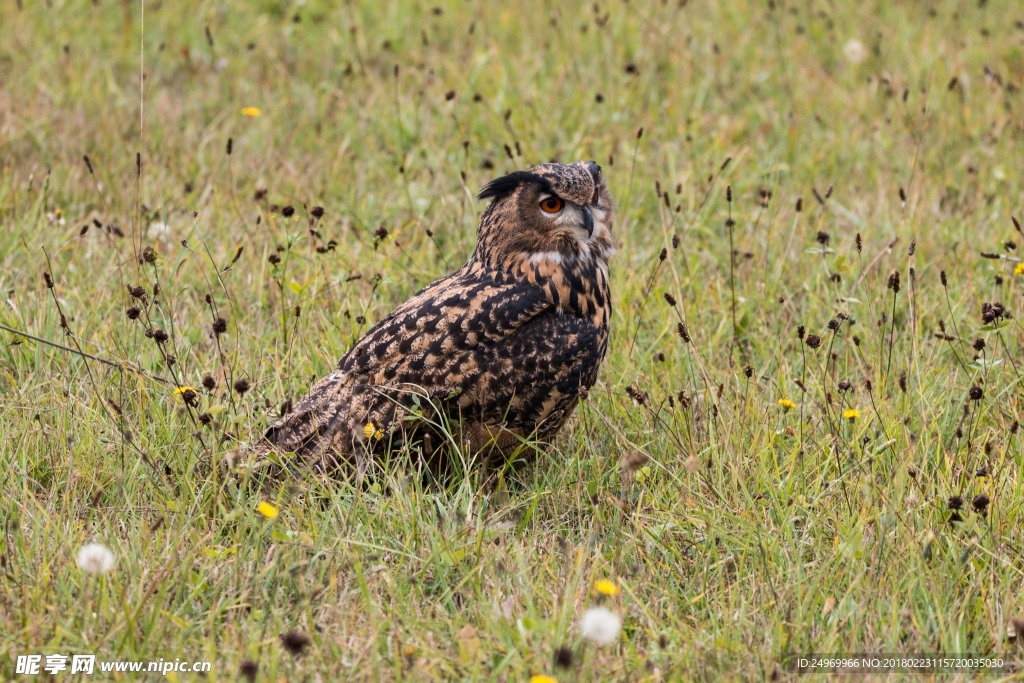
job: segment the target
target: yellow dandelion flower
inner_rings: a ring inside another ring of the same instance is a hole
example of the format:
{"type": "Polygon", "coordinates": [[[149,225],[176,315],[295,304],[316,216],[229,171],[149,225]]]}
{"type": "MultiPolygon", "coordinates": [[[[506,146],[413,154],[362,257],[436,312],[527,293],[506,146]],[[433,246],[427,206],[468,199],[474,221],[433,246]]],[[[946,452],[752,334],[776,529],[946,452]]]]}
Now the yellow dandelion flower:
{"type": "Polygon", "coordinates": [[[259,513],[264,517],[271,520],[275,519],[279,513],[278,508],[267,502],[260,502],[256,508],[259,513]]]}
{"type": "Polygon", "coordinates": [[[558,683],[557,679],[553,678],[553,677],[541,674],[531,676],[530,683],[558,683]]]}
{"type": "Polygon", "coordinates": [[[384,436],[383,430],[379,428],[371,421],[364,426],[364,433],[366,438],[369,439],[381,440],[384,436]]]}
{"type": "Polygon", "coordinates": [[[860,417],[860,410],[850,408],[843,411],[842,416],[845,419],[853,421],[860,417]]]}
{"type": "Polygon", "coordinates": [[[604,595],[613,597],[619,594],[620,590],[619,586],[611,580],[606,579],[602,579],[595,582],[594,587],[596,591],[604,595]]]}
{"type": "Polygon", "coordinates": [[[194,387],[187,385],[177,387],[174,391],[172,395],[179,396],[189,391],[195,392],[194,387]]]}
{"type": "Polygon", "coordinates": [[[1024,274],[1024,262],[1022,262],[1017,264],[1013,271],[1015,276],[1019,276],[1024,274]]]}
{"type": "Polygon", "coordinates": [[[797,405],[792,401],[786,398],[782,398],[778,400],[778,404],[784,409],[789,410],[795,407],[797,405]]]}
{"type": "Polygon", "coordinates": [[[248,117],[256,117],[260,116],[262,112],[259,108],[253,107],[246,107],[241,109],[241,115],[248,117]]]}

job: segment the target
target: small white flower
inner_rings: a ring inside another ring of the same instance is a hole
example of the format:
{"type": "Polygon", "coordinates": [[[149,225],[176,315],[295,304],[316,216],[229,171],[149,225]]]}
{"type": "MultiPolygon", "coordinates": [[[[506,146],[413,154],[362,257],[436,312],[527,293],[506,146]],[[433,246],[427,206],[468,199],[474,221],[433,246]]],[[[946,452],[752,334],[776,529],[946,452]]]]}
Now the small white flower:
{"type": "Polygon", "coordinates": [[[863,62],[867,55],[866,49],[863,43],[856,39],[851,39],[843,46],[843,52],[848,62],[855,65],[863,62]]]}
{"type": "Polygon", "coordinates": [[[156,241],[159,240],[168,241],[171,237],[171,232],[170,227],[166,222],[158,220],[150,223],[147,228],[147,235],[148,239],[156,241]]]}
{"type": "Polygon", "coordinates": [[[77,558],[77,565],[86,572],[97,574],[104,574],[113,569],[115,563],[115,559],[111,551],[101,544],[97,543],[89,543],[82,547],[78,553],[77,558]]]}
{"type": "Polygon", "coordinates": [[[604,607],[592,607],[586,611],[580,621],[580,632],[583,638],[598,646],[606,646],[615,643],[621,630],[622,618],[604,607]]]}

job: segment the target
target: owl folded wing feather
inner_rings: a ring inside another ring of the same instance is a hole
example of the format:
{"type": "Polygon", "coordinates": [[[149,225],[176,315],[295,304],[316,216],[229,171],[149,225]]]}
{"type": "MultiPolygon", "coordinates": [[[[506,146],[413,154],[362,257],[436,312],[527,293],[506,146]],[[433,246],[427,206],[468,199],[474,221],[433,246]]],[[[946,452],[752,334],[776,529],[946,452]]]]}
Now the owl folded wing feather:
{"type": "MultiPolygon", "coordinates": [[[[486,340],[470,350],[456,351],[441,364],[425,370],[422,375],[427,384],[447,392],[457,406],[459,423],[471,425],[470,441],[476,449],[503,432],[521,438],[535,433],[542,439],[554,434],[566,420],[580,397],[596,381],[596,373],[605,352],[605,338],[589,319],[564,314],[549,309],[532,318],[500,339],[486,340]]],[[[499,440],[498,446],[509,445],[509,440],[499,440]]]]}
{"type": "Polygon", "coordinates": [[[520,281],[510,281],[466,268],[421,290],[376,325],[340,360],[338,368],[318,382],[294,409],[266,430],[260,449],[294,452],[300,455],[348,454],[362,441],[401,428],[408,409],[417,401],[414,396],[436,399],[457,398],[461,404],[470,388],[474,396],[492,378],[509,381],[505,343],[526,325],[539,318],[553,316],[551,303],[543,287],[520,281]]]}
{"type": "Polygon", "coordinates": [[[396,380],[395,372],[411,356],[430,360],[430,366],[453,350],[474,348],[484,340],[497,341],[553,306],[542,287],[525,282],[504,280],[497,276],[464,270],[430,285],[397,308],[367,333],[339,362],[339,368],[345,372],[369,376],[384,381],[396,380]]]}

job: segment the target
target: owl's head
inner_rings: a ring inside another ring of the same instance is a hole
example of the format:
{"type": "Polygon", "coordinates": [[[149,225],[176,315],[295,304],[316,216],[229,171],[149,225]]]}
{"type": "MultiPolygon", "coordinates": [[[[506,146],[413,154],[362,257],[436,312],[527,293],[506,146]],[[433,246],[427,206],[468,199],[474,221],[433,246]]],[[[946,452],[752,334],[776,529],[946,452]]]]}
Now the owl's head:
{"type": "Polygon", "coordinates": [[[560,259],[573,257],[606,261],[613,250],[612,234],[613,214],[610,196],[600,167],[595,161],[579,161],[571,164],[547,163],[495,179],[480,192],[478,199],[492,199],[480,221],[476,257],[492,265],[511,264],[524,258],[549,258],[560,259]]]}

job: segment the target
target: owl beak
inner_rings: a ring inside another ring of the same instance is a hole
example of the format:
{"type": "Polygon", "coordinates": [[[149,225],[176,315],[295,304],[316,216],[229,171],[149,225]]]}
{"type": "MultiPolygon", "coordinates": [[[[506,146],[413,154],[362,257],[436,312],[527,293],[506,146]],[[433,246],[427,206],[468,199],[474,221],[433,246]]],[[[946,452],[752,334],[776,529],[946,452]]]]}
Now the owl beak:
{"type": "Polygon", "coordinates": [[[588,233],[588,238],[592,237],[594,229],[594,218],[591,209],[587,206],[583,206],[582,209],[584,221],[584,227],[588,233]]]}

